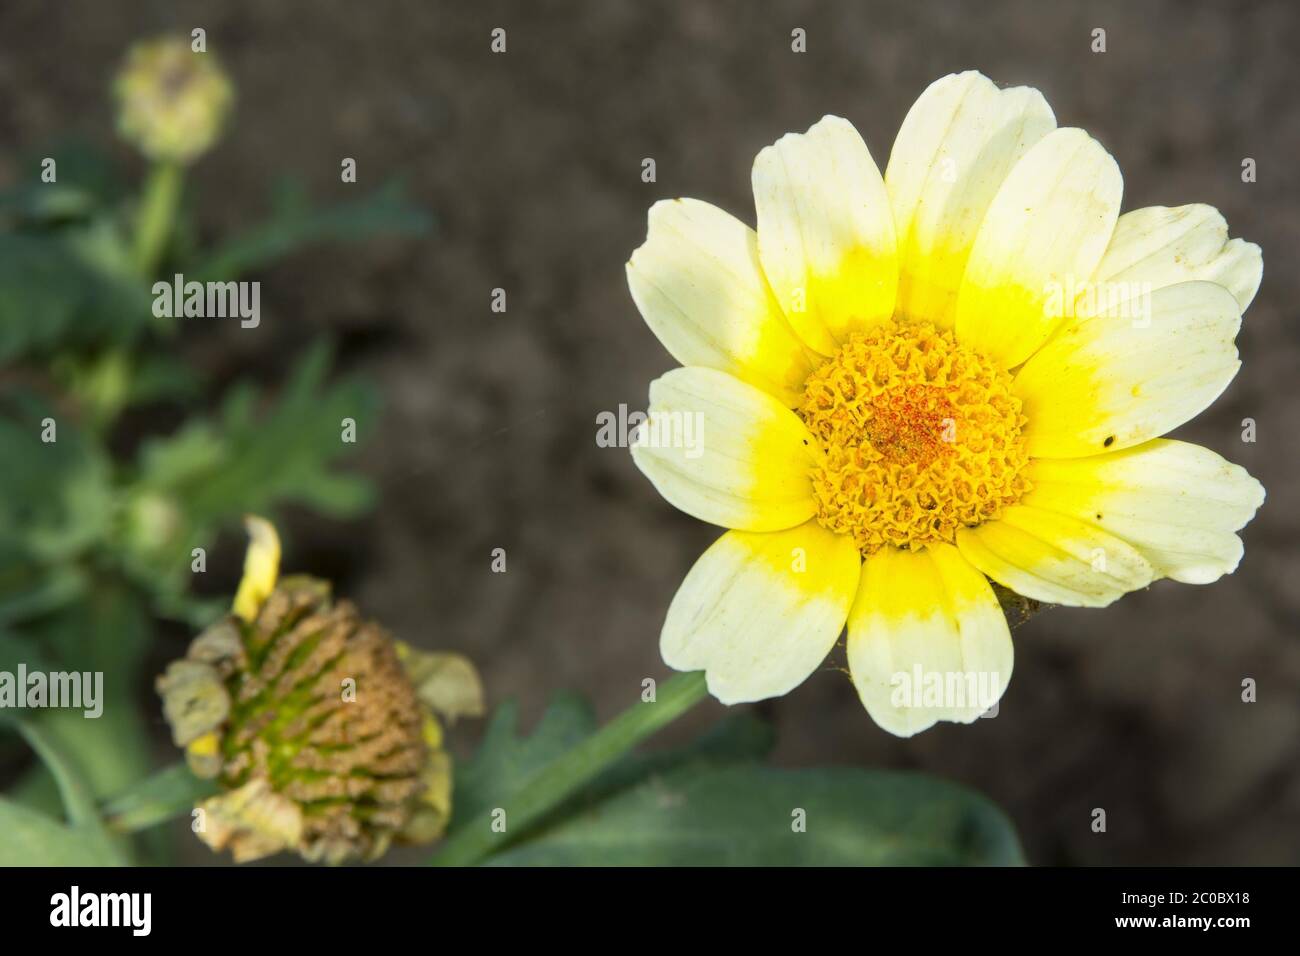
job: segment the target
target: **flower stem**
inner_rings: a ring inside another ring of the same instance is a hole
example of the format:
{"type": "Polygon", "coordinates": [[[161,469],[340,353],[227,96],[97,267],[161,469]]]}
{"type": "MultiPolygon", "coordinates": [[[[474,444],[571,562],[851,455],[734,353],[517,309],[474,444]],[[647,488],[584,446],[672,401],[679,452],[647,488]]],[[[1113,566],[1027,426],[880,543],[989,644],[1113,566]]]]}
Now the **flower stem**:
{"type": "Polygon", "coordinates": [[[182,191],[183,169],[180,163],[163,161],[156,164],[150,172],[146,184],[136,225],[133,254],[136,268],[147,279],[153,279],[172,232],[175,217],[182,191]]]}
{"type": "MultiPolygon", "coordinates": [[[[679,674],[658,687],[655,701],[634,704],[582,742],[537,771],[512,795],[502,802],[511,833],[519,833],[588,783],[637,744],[688,711],[708,695],[703,671],[679,674]]],[[[495,810],[490,808],[456,828],[430,861],[434,865],[445,866],[473,865],[504,846],[510,837],[494,829],[495,810]]]]}

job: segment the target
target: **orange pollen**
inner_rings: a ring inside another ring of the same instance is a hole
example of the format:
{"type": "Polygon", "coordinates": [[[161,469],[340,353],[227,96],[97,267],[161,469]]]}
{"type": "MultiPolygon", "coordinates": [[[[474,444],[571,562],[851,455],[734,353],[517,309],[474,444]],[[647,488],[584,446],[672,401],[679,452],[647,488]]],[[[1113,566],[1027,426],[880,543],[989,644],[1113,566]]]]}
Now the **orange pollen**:
{"type": "Polygon", "coordinates": [[[808,377],[799,414],[821,445],[822,461],[812,472],[820,523],[832,531],[851,535],[866,556],[886,545],[915,549],[936,542],[953,542],[960,527],[971,527],[995,517],[1030,490],[1022,471],[1027,461],[1022,431],[1025,421],[1008,372],[956,341],[951,332],[923,323],[899,326],[891,322],[851,335],[837,352],[808,377]]]}

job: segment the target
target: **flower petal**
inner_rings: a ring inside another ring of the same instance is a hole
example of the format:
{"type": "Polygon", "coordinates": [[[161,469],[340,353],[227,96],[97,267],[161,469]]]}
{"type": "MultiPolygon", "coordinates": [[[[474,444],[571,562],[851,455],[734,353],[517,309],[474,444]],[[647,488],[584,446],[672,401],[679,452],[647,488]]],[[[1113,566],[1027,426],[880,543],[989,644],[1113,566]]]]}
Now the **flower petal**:
{"type": "Polygon", "coordinates": [[[1030,462],[1026,473],[1034,487],[1021,503],[1086,521],[1130,543],[1147,558],[1158,576],[1195,584],[1207,584],[1236,569],[1244,549],[1235,532],[1249,522],[1264,499],[1264,488],[1243,469],[1205,448],[1184,442],[1157,439],[1125,451],[1079,459],[1039,459],[1030,462]]]}
{"type": "Polygon", "coordinates": [[[1092,278],[1114,230],[1122,196],[1122,178],[1116,163],[1101,145],[1080,129],[1062,128],[1047,134],[1016,163],[994,198],[976,236],[957,299],[955,328],[958,339],[996,358],[1008,369],[1022,363],[1042,344],[1065,316],[1064,291],[1080,287],[1092,278]]]}
{"type": "Polygon", "coordinates": [[[823,661],[841,633],[858,585],[861,555],[849,537],[832,534],[812,520],[796,528],[765,535],[732,531],[719,538],[699,559],[684,580],[670,606],[661,637],[661,653],[666,664],[679,671],[705,670],[710,693],[726,705],[783,695],[803,682],[823,661]]]}
{"type": "Polygon", "coordinates": [[[1262,258],[1259,246],[1239,239],[1228,240],[1228,227],[1222,215],[1210,205],[1194,204],[1171,208],[1158,206],[1134,210],[1121,216],[1097,272],[1096,282],[1105,288],[1105,296],[1096,297],[1107,308],[1120,299],[1188,281],[1211,281],[1228,289],[1236,299],[1243,314],[1258,290],[1262,275],[1262,258]]]}
{"type": "Polygon", "coordinates": [[[962,555],[985,575],[1023,596],[1055,604],[1092,607],[1105,607],[1123,594],[1150,584],[1155,573],[1145,558],[1130,545],[1092,525],[1074,518],[1021,504],[1006,509],[1000,518],[958,532],[956,544],[962,555]]]}
{"type": "Polygon", "coordinates": [[[893,218],[882,178],[862,138],[847,120],[828,115],[803,134],[788,134],[760,152],[753,166],[752,180],[757,212],[759,254],[769,283],[793,328],[810,347],[829,356],[841,338],[853,330],[890,318],[896,297],[898,271],[893,218]]]}
{"type": "Polygon", "coordinates": [[[987,580],[951,545],[941,544],[916,552],[885,548],[866,559],[858,595],[849,616],[847,651],[851,676],[866,709],[878,725],[897,736],[911,736],[942,720],[971,723],[1002,697],[1013,667],[1013,649],[1007,620],[987,580]]]}
{"type": "Polygon", "coordinates": [[[1103,314],[1081,321],[1060,333],[1028,361],[1015,377],[1015,391],[1024,404],[1026,448],[1031,457],[1079,457],[1127,448],[1161,435],[1195,416],[1223,392],[1240,366],[1233,341],[1241,324],[1237,300],[1224,287],[1208,282],[1187,282],[1157,290],[1147,297],[1121,304],[1103,314]]]}
{"type": "Polygon", "coordinates": [[[231,611],[246,622],[251,622],[256,618],[262,606],[275,587],[278,576],[281,553],[281,544],[275,527],[267,520],[255,515],[245,515],[244,522],[250,541],[245,557],[243,573],[231,611]]]}
{"type": "Polygon", "coordinates": [[[792,527],[812,517],[816,507],[810,472],[817,462],[818,446],[797,415],[772,396],[725,373],[710,369],[690,368],[673,370],[651,383],[649,417],[632,446],[633,459],[667,501],[692,516],[720,526],[751,531],[772,531],[792,527]]]}
{"type": "Polygon", "coordinates": [[[992,81],[975,71],[948,75],[930,85],[911,108],[897,135],[884,178],[894,213],[899,253],[899,286],[896,313],[916,321],[927,321],[943,328],[952,328],[955,300],[977,232],[998,189],[1021,156],[1056,126],[1052,111],[1038,91],[1024,86],[1000,91],[992,81]]]}
{"type": "Polygon", "coordinates": [[[813,369],[807,351],[787,322],[766,281],[758,257],[756,233],[741,222],[713,205],[690,199],[657,202],[650,210],[647,238],[627,263],[628,284],[634,301],[649,326],[673,357],[686,366],[703,366],[727,372],[773,394],[791,407],[802,399],[803,382],[813,369]]]}

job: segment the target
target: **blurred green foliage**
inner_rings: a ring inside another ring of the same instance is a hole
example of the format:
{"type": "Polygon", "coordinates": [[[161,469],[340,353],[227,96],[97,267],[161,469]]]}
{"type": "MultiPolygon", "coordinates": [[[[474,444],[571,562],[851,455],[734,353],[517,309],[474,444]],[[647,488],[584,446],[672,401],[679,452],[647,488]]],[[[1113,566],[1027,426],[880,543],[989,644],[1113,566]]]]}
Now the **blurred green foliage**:
{"type": "Polygon", "coordinates": [[[368,482],[337,466],[356,445],[341,441],[341,421],[351,417],[362,436],[377,410],[377,394],[367,381],[331,377],[332,349],[324,340],[285,360],[285,379],[273,388],[242,381],[222,391],[182,357],[183,336],[204,336],[204,324],[154,318],[152,281],[181,272],[187,279],[229,281],[250,275],[310,243],[417,234],[429,227],[428,215],[405,200],[396,184],[350,202],[318,207],[292,184],[277,186],[267,220],[203,248],[186,202],[164,210],[166,240],[156,262],[145,264],[132,252],[149,202],[147,177],[132,183],[101,152],[69,142],[43,152],[57,161],[57,181],[43,182],[39,156],[18,165],[31,176],[0,195],[0,671],[15,667],[104,672],[104,715],[91,721],[75,711],[0,711],[0,772],[15,781],[0,801],[0,863],[117,861],[166,859],[156,833],[135,847],[86,829],[85,801],[102,800],[141,781],[151,771],[151,676],[143,667],[161,621],[178,621],[188,628],[209,623],[226,605],[192,593],[194,548],[210,551],[221,532],[235,532],[241,515],[296,504],[335,519],[358,515],[373,503],[368,482]],[[150,422],[180,420],[181,425],[150,432],[150,422]]]}

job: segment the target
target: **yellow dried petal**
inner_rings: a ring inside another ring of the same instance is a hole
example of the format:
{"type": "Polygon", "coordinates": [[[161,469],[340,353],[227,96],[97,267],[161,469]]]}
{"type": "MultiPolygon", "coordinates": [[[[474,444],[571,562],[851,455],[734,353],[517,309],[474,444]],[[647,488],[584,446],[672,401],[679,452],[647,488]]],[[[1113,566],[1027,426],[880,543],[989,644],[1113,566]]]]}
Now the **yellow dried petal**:
{"type": "Polygon", "coordinates": [[[463,655],[445,652],[425,652],[414,648],[404,642],[396,641],[397,654],[421,701],[451,722],[462,716],[477,717],[485,713],[485,698],[481,678],[471,661],[463,655]]]}
{"type": "Polygon", "coordinates": [[[263,604],[274,589],[278,576],[281,548],[279,537],[273,525],[265,519],[253,515],[245,516],[245,526],[250,536],[250,543],[246,553],[243,573],[233,606],[234,614],[248,623],[254,620],[263,604]]]}
{"type": "Polygon", "coordinates": [[[215,851],[230,848],[235,862],[246,862],[296,847],[300,839],[303,825],[302,813],[294,802],[274,791],[267,780],[259,777],[234,790],[209,799],[201,804],[202,816],[196,831],[201,839],[215,851]]]}

